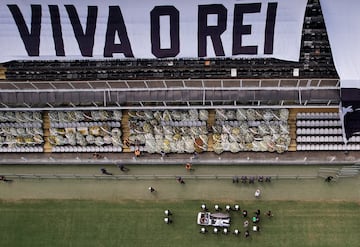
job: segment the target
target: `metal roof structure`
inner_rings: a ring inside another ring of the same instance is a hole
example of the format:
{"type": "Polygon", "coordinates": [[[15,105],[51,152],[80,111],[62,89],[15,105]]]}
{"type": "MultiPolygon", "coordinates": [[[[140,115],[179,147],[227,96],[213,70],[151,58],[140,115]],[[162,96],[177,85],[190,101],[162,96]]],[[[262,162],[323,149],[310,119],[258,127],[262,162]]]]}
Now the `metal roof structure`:
{"type": "Polygon", "coordinates": [[[42,110],[121,109],[171,109],[194,108],[198,109],[215,108],[300,108],[304,107],[325,108],[338,108],[340,101],[340,84],[338,79],[228,79],[224,80],[218,79],[188,79],[186,80],[125,80],[101,81],[0,81],[0,111],[13,110],[29,111],[42,110]]]}

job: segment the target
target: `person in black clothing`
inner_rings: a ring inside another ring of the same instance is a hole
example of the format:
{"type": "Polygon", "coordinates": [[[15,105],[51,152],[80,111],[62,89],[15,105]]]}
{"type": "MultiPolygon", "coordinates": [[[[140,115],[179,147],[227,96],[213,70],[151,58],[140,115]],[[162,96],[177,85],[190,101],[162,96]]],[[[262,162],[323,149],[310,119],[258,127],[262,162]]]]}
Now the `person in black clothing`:
{"type": "Polygon", "coordinates": [[[257,211],[255,211],[255,213],[257,217],[260,216],[260,209],[257,209],[257,211]]]}
{"type": "Polygon", "coordinates": [[[100,171],[101,169],[102,174],[107,175],[113,175],[113,174],[108,172],[105,168],[101,168],[100,171]]]}
{"type": "Polygon", "coordinates": [[[249,184],[254,184],[255,180],[255,177],[251,176],[249,179],[249,184]]]}
{"type": "Polygon", "coordinates": [[[11,182],[14,180],[6,179],[5,176],[0,176],[0,181],[7,182],[11,182]]]}
{"type": "Polygon", "coordinates": [[[245,238],[248,238],[250,235],[249,231],[247,229],[244,233],[245,238]]]}
{"type": "Polygon", "coordinates": [[[130,170],[122,164],[119,164],[118,167],[122,172],[126,172],[130,170]]]}
{"type": "Polygon", "coordinates": [[[331,181],[333,178],[333,176],[328,176],[325,180],[325,182],[331,182],[331,181]]]}
{"type": "Polygon", "coordinates": [[[243,210],[242,215],[243,213],[243,217],[247,217],[248,213],[247,210],[243,210]]]}
{"type": "Polygon", "coordinates": [[[185,184],[185,181],[181,178],[183,177],[178,177],[176,178],[177,182],[179,182],[181,184],[185,184]]]}

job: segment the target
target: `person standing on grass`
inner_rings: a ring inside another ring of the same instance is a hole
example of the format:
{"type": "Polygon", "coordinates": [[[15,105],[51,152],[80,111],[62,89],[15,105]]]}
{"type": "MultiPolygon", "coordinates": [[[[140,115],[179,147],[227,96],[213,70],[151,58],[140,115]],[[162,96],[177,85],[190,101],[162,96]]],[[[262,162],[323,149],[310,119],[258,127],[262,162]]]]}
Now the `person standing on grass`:
{"type": "Polygon", "coordinates": [[[4,177],[6,176],[0,176],[0,181],[2,181],[6,183],[8,182],[12,182],[14,180],[11,180],[4,177]]]}
{"type": "Polygon", "coordinates": [[[114,175],[112,173],[108,172],[105,168],[101,168],[100,170],[102,174],[107,175],[114,175]]]}
{"type": "Polygon", "coordinates": [[[152,187],[150,186],[148,189],[151,193],[157,191],[152,187]]]}
{"type": "Polygon", "coordinates": [[[130,170],[123,165],[124,164],[119,164],[118,167],[122,172],[126,172],[130,170]]]}

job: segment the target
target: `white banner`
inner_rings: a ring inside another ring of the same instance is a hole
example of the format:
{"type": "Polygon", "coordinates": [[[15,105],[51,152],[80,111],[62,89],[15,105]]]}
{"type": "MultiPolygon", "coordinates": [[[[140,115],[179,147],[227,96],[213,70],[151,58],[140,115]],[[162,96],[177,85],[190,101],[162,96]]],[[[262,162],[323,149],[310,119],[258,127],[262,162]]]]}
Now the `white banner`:
{"type": "Polygon", "coordinates": [[[258,58],[269,57],[292,61],[298,61],[300,52],[301,34],[307,0],[224,0],[220,1],[208,0],[148,0],[144,1],[124,0],[109,0],[105,1],[91,0],[84,1],[68,0],[1,0],[0,7],[0,62],[12,60],[63,59],[98,59],[121,58],[183,58],[216,57],[258,58]]]}
{"type": "Polygon", "coordinates": [[[360,7],[360,0],[321,0],[321,6],[330,43],[335,66],[341,81],[341,87],[346,88],[360,88],[360,17],[359,13],[360,7]]]}

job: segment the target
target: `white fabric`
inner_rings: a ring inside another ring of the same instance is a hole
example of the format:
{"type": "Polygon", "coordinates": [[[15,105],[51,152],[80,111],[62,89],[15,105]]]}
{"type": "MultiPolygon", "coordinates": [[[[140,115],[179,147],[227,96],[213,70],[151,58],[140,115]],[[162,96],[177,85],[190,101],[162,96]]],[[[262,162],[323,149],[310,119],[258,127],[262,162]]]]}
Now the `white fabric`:
{"type": "MultiPolygon", "coordinates": [[[[173,5],[179,12],[180,26],[180,51],[175,58],[198,57],[198,5],[221,4],[227,9],[227,21],[226,30],[220,35],[226,57],[242,57],[246,58],[269,57],[292,61],[298,61],[300,52],[301,34],[307,0],[252,0],[224,0],[220,1],[206,0],[184,0],[180,1],[158,0],[150,0],[142,1],[124,0],[118,1],[114,0],[102,1],[93,0],[83,1],[70,0],[65,2],[60,0],[41,0],[35,1],[11,0],[3,0],[0,4],[0,46],[5,48],[0,50],[0,62],[15,60],[59,59],[63,60],[70,59],[104,59],[104,49],[109,11],[109,6],[119,6],[123,17],[134,57],[139,58],[156,58],[152,53],[150,15],[155,6],[173,5]],[[87,6],[97,6],[98,10],[94,45],[92,57],[84,57],[81,53],[67,12],[64,5],[74,5],[80,18],[82,29],[86,30],[87,6]],[[39,56],[29,56],[25,48],[24,43],[20,36],[18,28],[8,7],[9,4],[18,6],[27,26],[27,31],[31,31],[31,10],[30,5],[41,5],[42,12],[40,39],[40,49],[39,56]],[[258,51],[257,55],[232,55],[234,5],[245,3],[261,3],[261,9],[259,13],[244,13],[243,25],[251,25],[252,33],[248,35],[243,35],[243,46],[258,45],[258,51]],[[273,54],[264,54],[265,19],[267,15],[268,3],[277,3],[274,33],[274,43],[273,54]],[[65,56],[56,56],[50,14],[48,5],[54,5],[59,7],[60,19],[65,56]]],[[[169,16],[160,16],[160,39],[161,49],[170,48],[169,16]]],[[[207,47],[207,57],[215,57],[212,42],[208,36],[207,47]]],[[[217,24],[217,15],[208,15],[207,26],[217,24]]],[[[113,58],[124,58],[124,54],[115,53],[113,58]]],[[[116,33],[114,43],[119,45],[120,41],[116,33]]]]}
{"type": "Polygon", "coordinates": [[[360,0],[322,0],[320,1],[331,48],[335,66],[341,81],[341,88],[360,88],[360,17],[359,13],[360,7],[360,0]]]}

